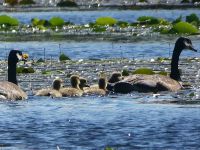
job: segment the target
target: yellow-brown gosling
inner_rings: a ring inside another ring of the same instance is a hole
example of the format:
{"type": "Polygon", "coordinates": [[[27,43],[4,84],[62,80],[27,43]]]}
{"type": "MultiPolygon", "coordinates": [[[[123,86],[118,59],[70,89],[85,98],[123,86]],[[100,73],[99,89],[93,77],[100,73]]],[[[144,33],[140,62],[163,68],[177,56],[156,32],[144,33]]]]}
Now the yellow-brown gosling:
{"type": "Polygon", "coordinates": [[[52,86],[52,88],[47,88],[41,89],[38,91],[37,91],[35,95],[38,96],[45,96],[58,97],[62,97],[62,95],[59,90],[60,90],[60,89],[62,85],[62,80],[58,78],[54,79],[52,86]]]}
{"type": "Polygon", "coordinates": [[[60,91],[63,97],[67,97],[78,96],[82,96],[83,94],[83,90],[81,90],[79,86],[80,84],[80,80],[79,76],[75,75],[72,75],[70,78],[71,85],[72,87],[61,88],[60,91]]]}
{"type": "Polygon", "coordinates": [[[101,77],[98,82],[98,88],[96,87],[91,87],[84,90],[84,94],[89,95],[101,95],[102,96],[107,94],[107,88],[106,90],[107,85],[107,81],[106,78],[101,77]]]}
{"type": "Polygon", "coordinates": [[[22,54],[22,52],[18,50],[11,50],[8,57],[8,81],[1,81],[0,84],[0,99],[18,100],[22,100],[27,99],[27,95],[18,85],[17,79],[16,76],[16,67],[18,62],[21,61],[26,61],[28,55],[26,55],[22,54]]]}

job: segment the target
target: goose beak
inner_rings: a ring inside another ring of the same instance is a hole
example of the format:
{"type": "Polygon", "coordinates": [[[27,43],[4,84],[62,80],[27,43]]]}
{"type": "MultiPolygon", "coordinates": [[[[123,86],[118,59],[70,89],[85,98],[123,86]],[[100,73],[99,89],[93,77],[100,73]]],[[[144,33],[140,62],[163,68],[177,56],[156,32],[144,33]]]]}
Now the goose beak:
{"type": "Polygon", "coordinates": [[[188,49],[193,51],[196,52],[198,51],[191,45],[187,47],[189,48],[188,49]]]}

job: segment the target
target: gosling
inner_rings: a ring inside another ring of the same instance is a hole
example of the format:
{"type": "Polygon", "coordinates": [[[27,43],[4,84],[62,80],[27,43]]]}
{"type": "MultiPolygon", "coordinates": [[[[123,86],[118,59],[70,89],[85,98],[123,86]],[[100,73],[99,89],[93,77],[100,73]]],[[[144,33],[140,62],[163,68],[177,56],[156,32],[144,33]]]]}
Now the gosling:
{"type": "Polygon", "coordinates": [[[46,88],[38,90],[35,95],[38,96],[45,96],[58,97],[62,97],[62,95],[59,90],[60,90],[60,89],[62,85],[62,80],[58,78],[54,79],[52,86],[52,88],[46,88]]]}
{"type": "Polygon", "coordinates": [[[83,94],[83,90],[81,90],[79,86],[80,84],[80,80],[79,76],[73,75],[70,77],[71,86],[73,87],[62,88],[60,89],[60,93],[61,93],[63,97],[69,97],[78,96],[82,96],[83,94]]]}
{"type": "Polygon", "coordinates": [[[98,82],[98,88],[96,87],[91,87],[84,90],[84,94],[89,95],[98,95],[103,96],[107,94],[107,88],[106,90],[107,84],[107,80],[106,79],[101,77],[98,82]]]}

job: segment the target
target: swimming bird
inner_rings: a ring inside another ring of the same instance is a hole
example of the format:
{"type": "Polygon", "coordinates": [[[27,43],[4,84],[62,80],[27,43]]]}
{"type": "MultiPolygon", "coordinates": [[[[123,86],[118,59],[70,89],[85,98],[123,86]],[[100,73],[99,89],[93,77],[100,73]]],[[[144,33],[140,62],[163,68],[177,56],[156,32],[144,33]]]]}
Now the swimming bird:
{"type": "Polygon", "coordinates": [[[70,78],[71,85],[72,87],[61,88],[60,91],[63,97],[67,97],[78,96],[82,96],[83,92],[83,90],[81,90],[79,86],[80,84],[80,80],[79,76],[75,75],[72,75],[70,78]]]}
{"type": "Polygon", "coordinates": [[[62,97],[62,95],[59,90],[60,90],[60,89],[62,85],[62,80],[58,78],[54,79],[54,80],[52,84],[52,88],[44,88],[37,91],[35,95],[38,96],[45,96],[58,97],[62,97]]]}
{"type": "Polygon", "coordinates": [[[16,70],[17,64],[19,61],[26,61],[26,60],[23,56],[22,52],[18,50],[11,50],[8,57],[8,81],[1,81],[0,84],[0,99],[20,100],[22,100],[27,99],[27,95],[18,85],[16,74],[16,70]]]}
{"type": "Polygon", "coordinates": [[[107,81],[106,78],[101,77],[98,82],[98,87],[92,86],[94,87],[90,87],[84,90],[84,94],[91,95],[102,95],[102,96],[107,94],[107,88],[106,90],[107,85],[107,81]]]}
{"type": "Polygon", "coordinates": [[[193,48],[192,43],[190,39],[183,37],[181,37],[177,39],[173,52],[171,63],[171,72],[170,77],[156,74],[157,75],[140,75],[138,74],[129,76],[125,78],[114,85],[113,88],[114,92],[119,93],[129,93],[133,91],[144,92],[150,92],[169,91],[177,91],[181,89],[182,87],[182,85],[178,82],[181,81],[180,73],[178,67],[179,57],[183,49],[188,49],[196,52],[197,50],[193,48]]]}

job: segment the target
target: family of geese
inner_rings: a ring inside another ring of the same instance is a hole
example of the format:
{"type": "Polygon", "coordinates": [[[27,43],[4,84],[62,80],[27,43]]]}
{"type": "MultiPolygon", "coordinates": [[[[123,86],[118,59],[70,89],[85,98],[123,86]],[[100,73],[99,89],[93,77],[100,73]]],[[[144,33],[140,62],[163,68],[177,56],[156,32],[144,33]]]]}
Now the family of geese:
{"type": "MultiPolygon", "coordinates": [[[[87,80],[76,75],[72,75],[70,79],[71,87],[62,87],[62,80],[58,78],[54,80],[51,88],[42,89],[35,92],[35,96],[48,96],[57,97],[78,96],[82,96],[83,94],[92,95],[90,94],[101,95],[106,95],[111,91],[117,93],[129,93],[133,91],[144,92],[149,92],[170,91],[174,92],[184,88],[181,84],[181,79],[178,66],[179,57],[183,49],[188,49],[196,52],[197,50],[193,48],[191,40],[187,38],[183,37],[179,37],[175,44],[171,61],[171,71],[170,76],[166,76],[155,74],[157,75],[143,75],[139,74],[131,75],[126,77],[122,77],[121,73],[113,73],[110,79],[107,82],[106,78],[101,77],[98,82],[98,85],[94,85],[88,86],[87,84],[87,80]]],[[[16,66],[19,61],[25,61],[26,59],[20,50],[11,50],[8,57],[8,81],[0,81],[0,99],[4,99],[19,100],[27,99],[27,95],[18,85],[16,74],[16,66]]]]}

